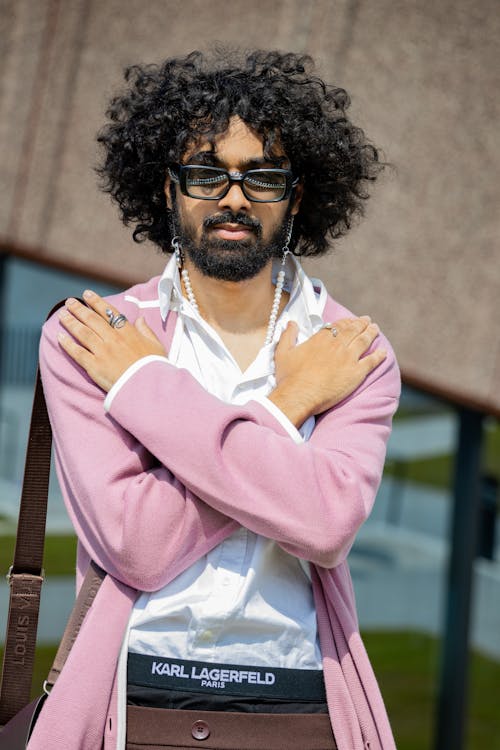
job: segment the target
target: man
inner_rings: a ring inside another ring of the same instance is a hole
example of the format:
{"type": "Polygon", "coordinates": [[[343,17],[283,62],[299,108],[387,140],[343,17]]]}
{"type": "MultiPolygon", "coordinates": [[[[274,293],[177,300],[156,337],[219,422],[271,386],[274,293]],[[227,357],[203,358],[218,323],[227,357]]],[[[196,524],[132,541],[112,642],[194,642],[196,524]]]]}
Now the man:
{"type": "Polygon", "coordinates": [[[329,298],[321,282],[308,279],[292,254],[320,254],[327,249],[327,236],[339,237],[361,209],[366,184],[380,169],[376,151],[346,117],[347,95],[311,75],[309,58],[258,51],[236,61],[220,53],[210,60],[198,54],[128,71],[129,90],[111,102],[110,122],[98,138],[103,146],[102,185],[119,203],[125,223],[135,223],[134,238],[151,240],[172,256],[163,275],[106,300],[87,289],[84,304],[74,300],[45,326],[41,348],[42,375],[53,428],[59,479],[79,540],[78,570],[80,581],[91,558],[108,573],[30,740],[29,748],[97,749],[104,748],[177,747],[371,750],[395,747],[384,707],[359,634],[346,557],[359,527],[370,512],[382,472],[386,443],[399,394],[399,374],[390,347],[367,316],[356,317],[329,298]]]}

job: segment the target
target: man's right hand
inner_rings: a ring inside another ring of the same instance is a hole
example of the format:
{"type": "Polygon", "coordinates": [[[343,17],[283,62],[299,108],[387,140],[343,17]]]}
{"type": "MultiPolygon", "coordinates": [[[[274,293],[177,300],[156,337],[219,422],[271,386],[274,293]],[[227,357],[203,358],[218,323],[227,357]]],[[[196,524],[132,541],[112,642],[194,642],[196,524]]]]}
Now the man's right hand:
{"type": "Polygon", "coordinates": [[[359,318],[346,318],[331,324],[338,334],[333,337],[331,328],[323,328],[302,344],[296,345],[298,327],[295,322],[290,322],[282,334],[275,351],[275,373],[277,385],[268,398],[277,405],[296,427],[300,427],[309,416],[319,414],[334,406],[348,396],[362,383],[369,373],[388,356],[385,350],[378,348],[369,354],[365,354],[378,335],[380,330],[367,315],[359,318]]]}

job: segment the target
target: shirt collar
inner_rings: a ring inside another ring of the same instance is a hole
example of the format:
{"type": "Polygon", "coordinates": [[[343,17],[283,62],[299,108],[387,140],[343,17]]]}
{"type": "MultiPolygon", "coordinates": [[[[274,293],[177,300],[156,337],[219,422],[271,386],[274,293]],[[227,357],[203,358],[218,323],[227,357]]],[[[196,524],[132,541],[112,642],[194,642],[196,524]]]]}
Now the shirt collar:
{"type": "MultiPolygon", "coordinates": [[[[320,280],[308,277],[297,258],[289,253],[286,260],[284,289],[290,293],[290,298],[287,308],[290,313],[289,319],[293,319],[293,312],[297,305],[302,305],[311,326],[315,331],[322,323],[322,315],[326,301],[327,293],[323,284],[320,280]]],[[[179,270],[173,254],[158,282],[158,292],[160,311],[163,321],[167,318],[169,310],[180,312],[183,299],[179,270]]],[[[272,276],[273,283],[276,283],[277,275],[281,268],[281,262],[278,258],[273,261],[272,276]]]]}

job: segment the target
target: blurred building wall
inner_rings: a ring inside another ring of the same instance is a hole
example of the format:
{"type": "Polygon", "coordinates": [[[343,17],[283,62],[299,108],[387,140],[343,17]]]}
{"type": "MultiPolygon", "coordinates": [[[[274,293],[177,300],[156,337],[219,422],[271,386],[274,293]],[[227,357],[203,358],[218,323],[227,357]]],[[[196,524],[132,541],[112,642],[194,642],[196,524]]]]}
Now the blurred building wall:
{"type": "Polygon", "coordinates": [[[95,139],[109,96],[120,82],[123,66],[137,62],[157,62],[168,56],[206,47],[216,39],[234,45],[307,51],[314,55],[325,79],[347,88],[353,96],[352,114],[393,166],[376,186],[365,220],[325,258],[306,264],[312,274],[323,278],[332,294],[358,314],[369,312],[389,335],[408,381],[500,414],[500,343],[494,322],[500,296],[499,219],[497,189],[499,160],[498,113],[500,14],[498,0],[376,0],[282,0],[226,3],[219,0],[102,0],[2,0],[0,20],[3,65],[0,74],[0,244],[10,252],[79,270],[126,285],[161,271],[165,260],[149,247],[134,244],[109,201],[98,192],[92,166],[96,161],[95,139]]]}

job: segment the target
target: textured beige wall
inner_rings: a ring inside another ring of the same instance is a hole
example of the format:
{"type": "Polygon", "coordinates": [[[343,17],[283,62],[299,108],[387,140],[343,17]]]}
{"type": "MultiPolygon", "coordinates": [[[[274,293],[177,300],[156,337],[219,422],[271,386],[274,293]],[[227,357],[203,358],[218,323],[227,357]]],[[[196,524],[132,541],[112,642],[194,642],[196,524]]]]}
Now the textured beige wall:
{"type": "Polygon", "coordinates": [[[324,279],[334,296],[358,313],[370,312],[390,336],[408,380],[500,414],[500,345],[495,323],[500,289],[497,190],[499,160],[498,115],[500,12],[497,0],[415,0],[411,2],[356,0],[285,0],[248,2],[141,0],[2,0],[0,20],[3,67],[0,72],[0,241],[4,247],[45,260],[70,263],[127,284],[160,271],[164,261],[153,249],[134,245],[108,200],[98,192],[91,166],[95,160],[94,134],[101,125],[108,95],[121,80],[122,66],[139,61],[157,61],[219,39],[233,44],[311,51],[327,80],[345,86],[353,95],[352,113],[394,166],[380,182],[368,207],[366,219],[324,259],[308,263],[308,270],[324,279]]]}

